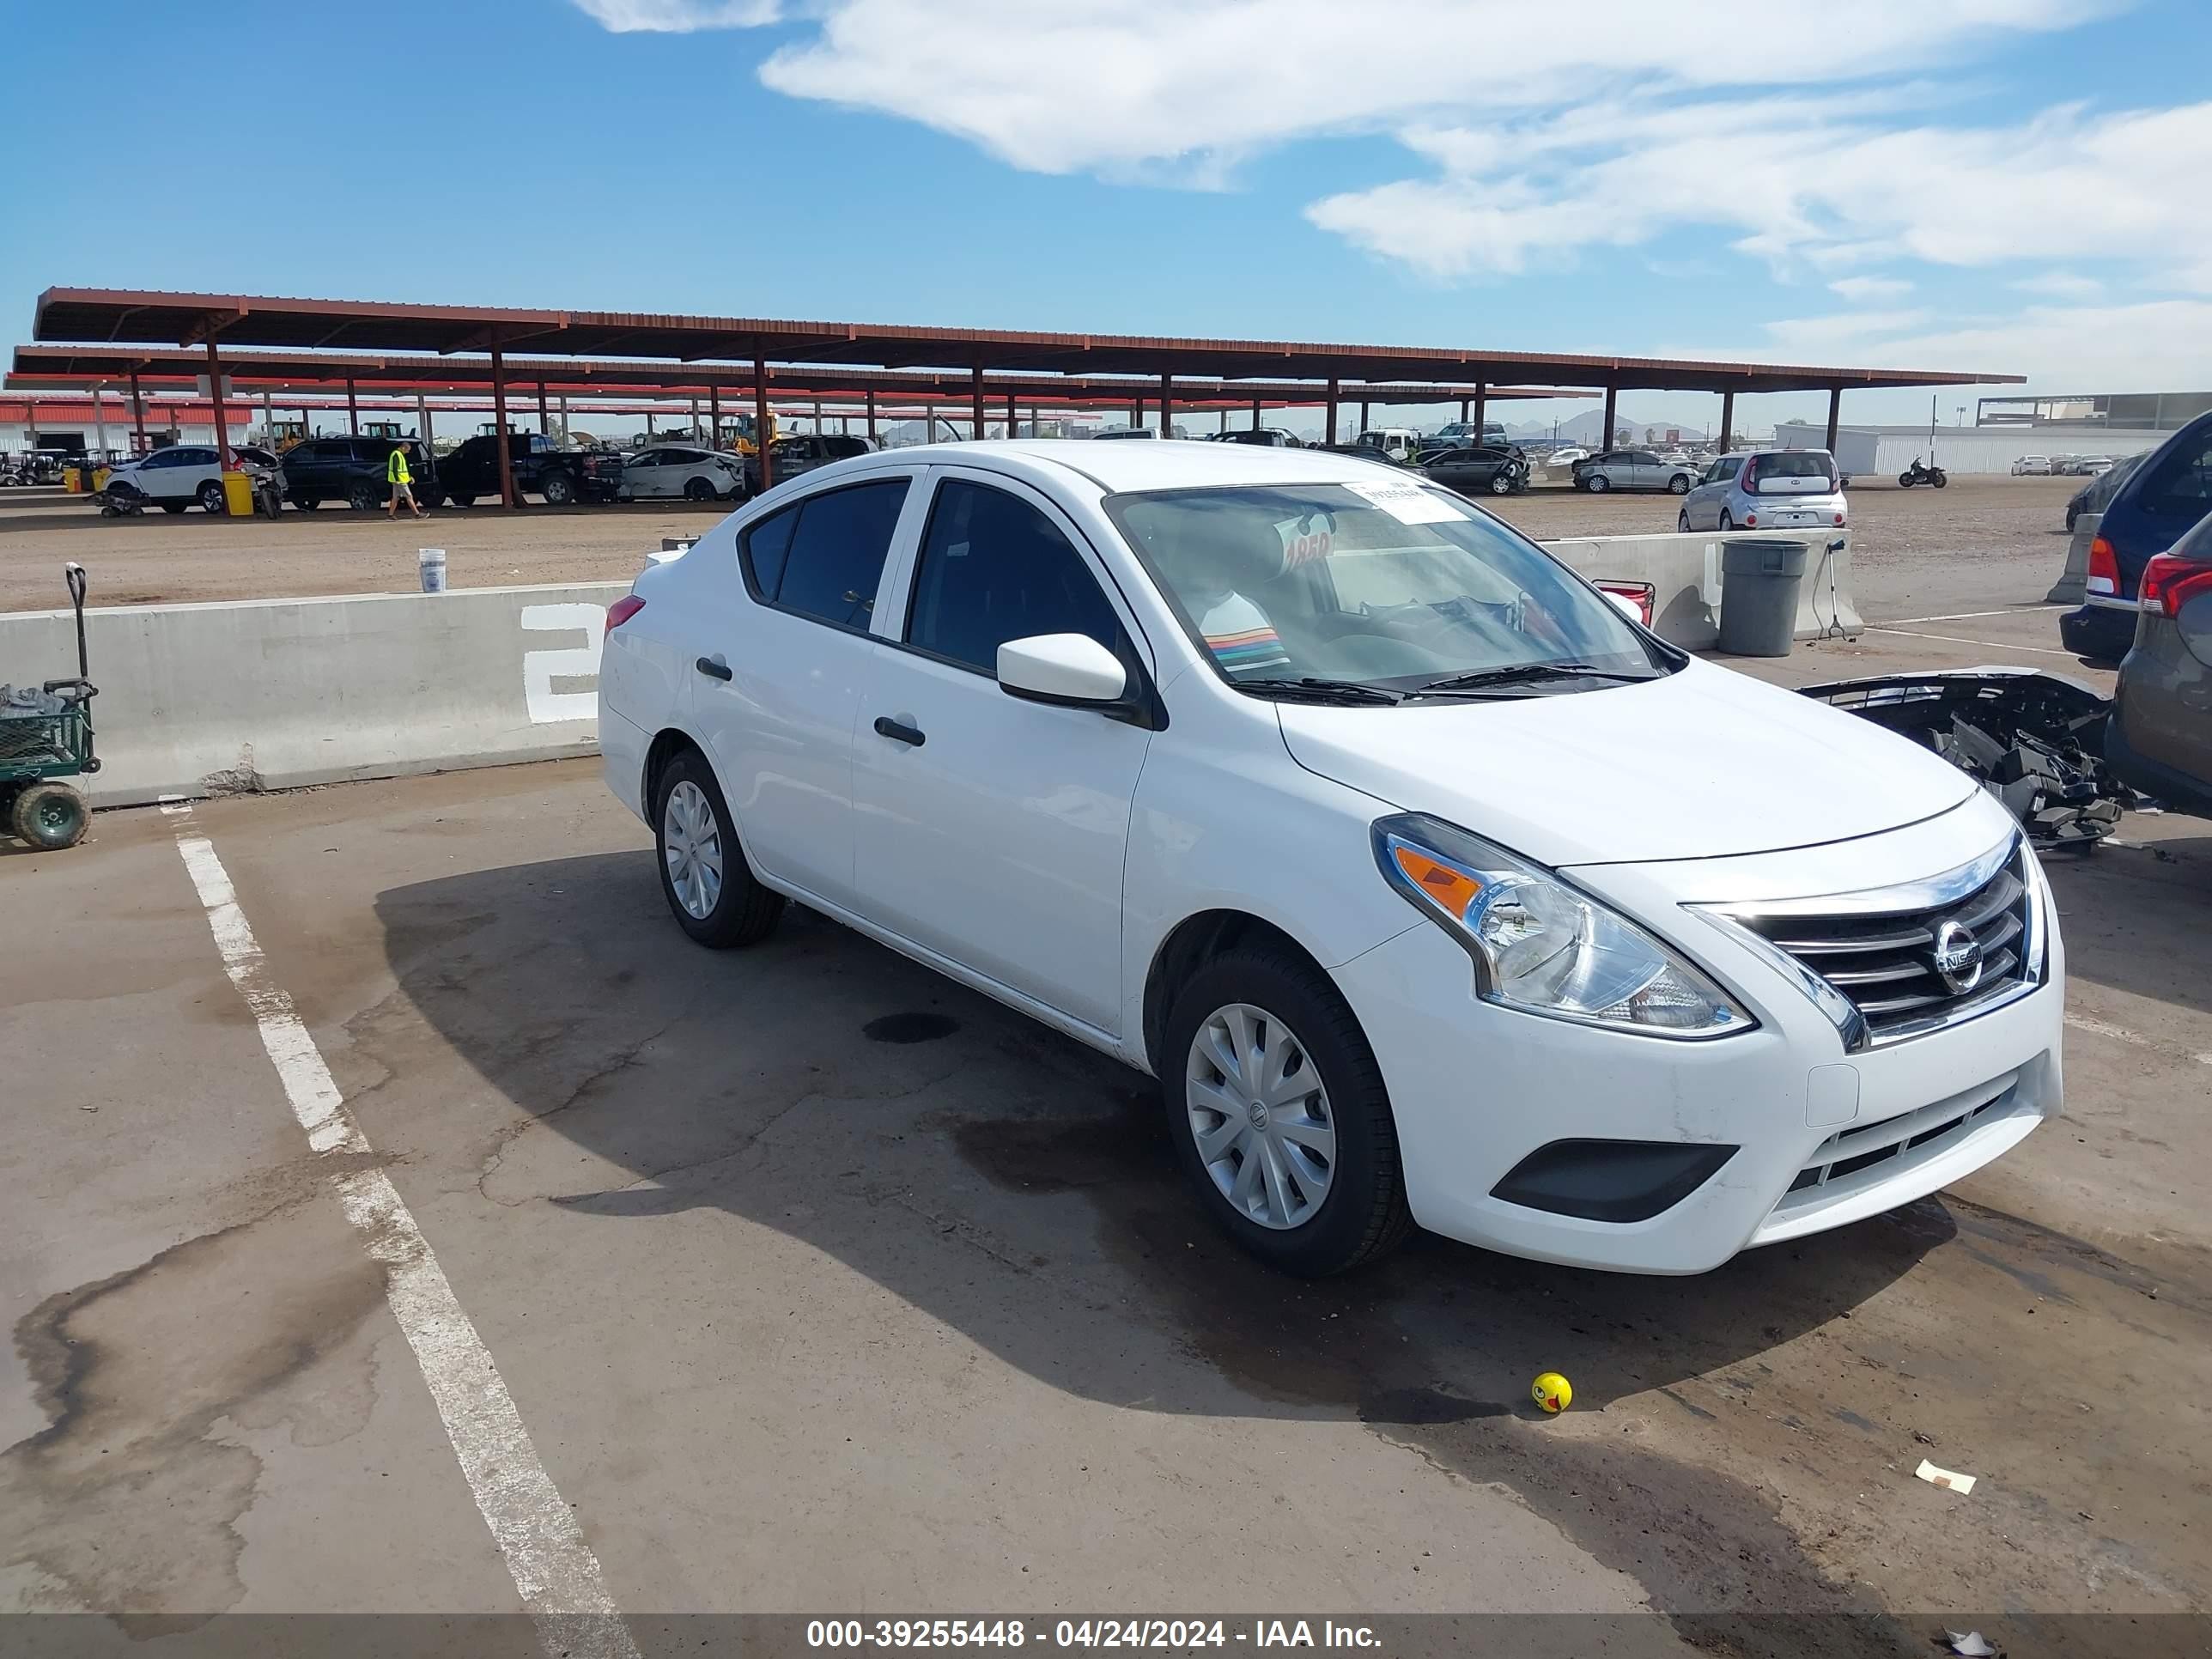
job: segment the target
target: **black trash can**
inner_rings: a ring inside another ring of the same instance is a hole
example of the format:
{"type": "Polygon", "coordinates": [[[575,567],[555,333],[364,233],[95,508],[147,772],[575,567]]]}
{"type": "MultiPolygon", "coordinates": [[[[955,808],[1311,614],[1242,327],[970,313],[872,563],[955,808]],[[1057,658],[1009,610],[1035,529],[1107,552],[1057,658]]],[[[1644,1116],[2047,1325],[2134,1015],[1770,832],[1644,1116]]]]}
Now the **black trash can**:
{"type": "Polygon", "coordinates": [[[1790,654],[1794,638],[1798,587],[1805,572],[1808,550],[1802,541],[1737,536],[1723,542],[1722,565],[1723,586],[1719,647],[1725,653],[1750,656],[1782,657],[1790,654]]]}

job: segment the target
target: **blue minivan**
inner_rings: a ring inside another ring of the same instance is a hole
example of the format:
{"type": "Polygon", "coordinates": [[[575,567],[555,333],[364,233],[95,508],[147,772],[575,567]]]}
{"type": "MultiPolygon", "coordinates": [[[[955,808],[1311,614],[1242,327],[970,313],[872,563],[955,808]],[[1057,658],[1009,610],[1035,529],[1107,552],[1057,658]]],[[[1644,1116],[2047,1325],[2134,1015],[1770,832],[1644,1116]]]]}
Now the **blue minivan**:
{"type": "Polygon", "coordinates": [[[2212,414],[2187,423],[2139,465],[2106,504],[2090,551],[2086,603],[2060,619],[2061,641],[2069,651],[2098,662],[2116,664],[2126,654],[2135,637],[2139,585],[2143,568],[2152,557],[2166,551],[2212,509],[2212,414]]]}

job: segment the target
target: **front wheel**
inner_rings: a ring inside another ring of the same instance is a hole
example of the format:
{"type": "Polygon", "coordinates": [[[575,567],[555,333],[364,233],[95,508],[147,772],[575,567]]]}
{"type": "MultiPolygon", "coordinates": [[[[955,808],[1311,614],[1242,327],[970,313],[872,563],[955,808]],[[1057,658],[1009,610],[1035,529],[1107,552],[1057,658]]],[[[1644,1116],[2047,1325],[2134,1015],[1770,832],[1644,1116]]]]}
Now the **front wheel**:
{"type": "Polygon", "coordinates": [[[573,504],[577,497],[574,482],[565,473],[555,472],[546,477],[541,491],[547,504],[553,507],[564,507],[573,504]]]}
{"type": "Polygon", "coordinates": [[[1678,533],[1690,533],[1692,528],[1686,508],[1678,512],[1678,533]]]}
{"type": "Polygon", "coordinates": [[[374,486],[366,481],[357,481],[348,490],[348,505],[353,510],[358,512],[372,511],[382,504],[382,498],[374,486]]]}
{"type": "Polygon", "coordinates": [[[211,514],[221,514],[227,512],[227,499],[223,486],[219,481],[210,480],[201,485],[197,494],[198,503],[206,512],[211,514]]]}
{"type": "Polygon", "coordinates": [[[1677,475],[1670,478],[1668,487],[1670,493],[1679,495],[1686,495],[1691,486],[1688,477],[1683,475],[1677,475]]]}
{"type": "Polygon", "coordinates": [[[1591,494],[1602,494],[1610,488],[1609,479],[1603,473],[1593,473],[1587,480],[1585,487],[1591,494]]]}
{"type": "Polygon", "coordinates": [[[696,942],[717,949],[750,945],[769,937],[780,918],[786,901],[756,880],[746,862],[725,801],[710,767],[696,750],[688,750],[669,762],[658,782],[655,813],[657,849],[664,895],[678,925],[696,942]]]}
{"type": "Polygon", "coordinates": [[[303,511],[314,511],[320,506],[321,498],[316,495],[295,495],[292,498],[292,504],[298,509],[303,511]]]}
{"type": "Polygon", "coordinates": [[[1948,475],[1939,470],[1931,473],[1929,483],[1940,490],[1948,485],[1948,475]]]}
{"type": "Polygon", "coordinates": [[[1917,481],[1914,474],[1909,471],[1899,475],[1898,482],[1900,488],[1908,489],[1913,487],[1917,481]]]}
{"type": "Polygon", "coordinates": [[[75,845],[84,838],[89,825],[89,811],[83,796],[66,784],[48,781],[33,783],[18,793],[9,814],[10,826],[19,838],[40,850],[60,850],[75,845]]]}
{"type": "Polygon", "coordinates": [[[1495,495],[1503,495],[1511,493],[1515,482],[1513,475],[1504,470],[1493,474],[1489,484],[1490,492],[1495,495]]]}
{"type": "Polygon", "coordinates": [[[447,504],[456,507],[466,509],[471,507],[476,497],[473,494],[453,493],[447,495],[447,504]]]}
{"type": "Polygon", "coordinates": [[[1203,965],[1177,993],[1167,1027],[1161,1067],[1170,1129],[1178,1160],[1209,1217],[1246,1249],[1280,1269],[1304,1277],[1321,1277],[1352,1268],[1394,1249],[1412,1230],[1391,1109],[1378,1065],[1356,1018],[1325,973],[1285,949],[1258,946],[1234,950],[1203,965]]]}

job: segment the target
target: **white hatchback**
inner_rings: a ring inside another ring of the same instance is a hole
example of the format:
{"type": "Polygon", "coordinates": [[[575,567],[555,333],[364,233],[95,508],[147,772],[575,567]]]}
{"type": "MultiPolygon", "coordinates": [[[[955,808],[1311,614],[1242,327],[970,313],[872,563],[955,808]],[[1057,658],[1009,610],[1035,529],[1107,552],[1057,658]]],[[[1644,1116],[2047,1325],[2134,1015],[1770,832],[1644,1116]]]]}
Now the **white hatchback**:
{"type": "Polygon", "coordinates": [[[793,899],[1160,1079],[1171,1143],[1200,1205],[1246,1248],[1293,1273],[1327,1273],[1378,1255],[1417,1224],[1492,1249],[1589,1267],[1674,1273],[1894,1207],[1987,1164],[2059,1109],[2063,953],[2042,873],[2009,815],[1960,770],[1870,723],[1688,656],[1636,624],[1578,576],[1480,507],[1401,471],[1329,452],[1170,442],[1097,446],[1023,442],[911,447],[824,467],[757,498],[685,552],[650,567],[609,613],[599,726],[610,787],[655,833],[657,873],[676,923],[708,946],[757,942],[793,899]]]}
{"type": "Polygon", "coordinates": [[[1840,476],[1831,454],[1826,450],[1766,450],[1717,456],[1686,496],[1678,513],[1678,532],[1756,530],[1824,530],[1847,526],[1848,508],[1840,476]]]}

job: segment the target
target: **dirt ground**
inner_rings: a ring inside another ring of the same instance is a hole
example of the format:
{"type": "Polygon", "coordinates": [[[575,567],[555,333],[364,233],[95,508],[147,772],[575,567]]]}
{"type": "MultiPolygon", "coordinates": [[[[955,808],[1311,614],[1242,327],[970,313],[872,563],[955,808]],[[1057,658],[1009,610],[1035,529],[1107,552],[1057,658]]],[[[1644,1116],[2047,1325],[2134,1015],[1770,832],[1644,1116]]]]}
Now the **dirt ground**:
{"type": "MultiPolygon", "coordinates": [[[[45,609],[64,603],[58,567],[70,559],[87,566],[95,604],[118,605],[414,590],[419,546],[445,546],[454,587],[629,579],[664,535],[700,533],[729,509],[679,502],[605,507],[442,509],[421,522],[328,507],[311,514],[288,510],[279,520],[213,519],[198,512],[105,520],[84,500],[48,491],[0,491],[0,611],[45,609]]],[[[2039,599],[2064,560],[2063,507],[2078,479],[1960,476],[1944,490],[1899,490],[1892,480],[1852,485],[1852,554],[1863,611],[1876,595],[1890,617],[1958,610],[1962,594],[2008,604],[2039,599]]],[[[1583,495],[1565,489],[1544,489],[1486,504],[1538,539],[1586,535],[1668,532],[1674,529],[1678,501],[1665,495],[1583,495]]]]}

